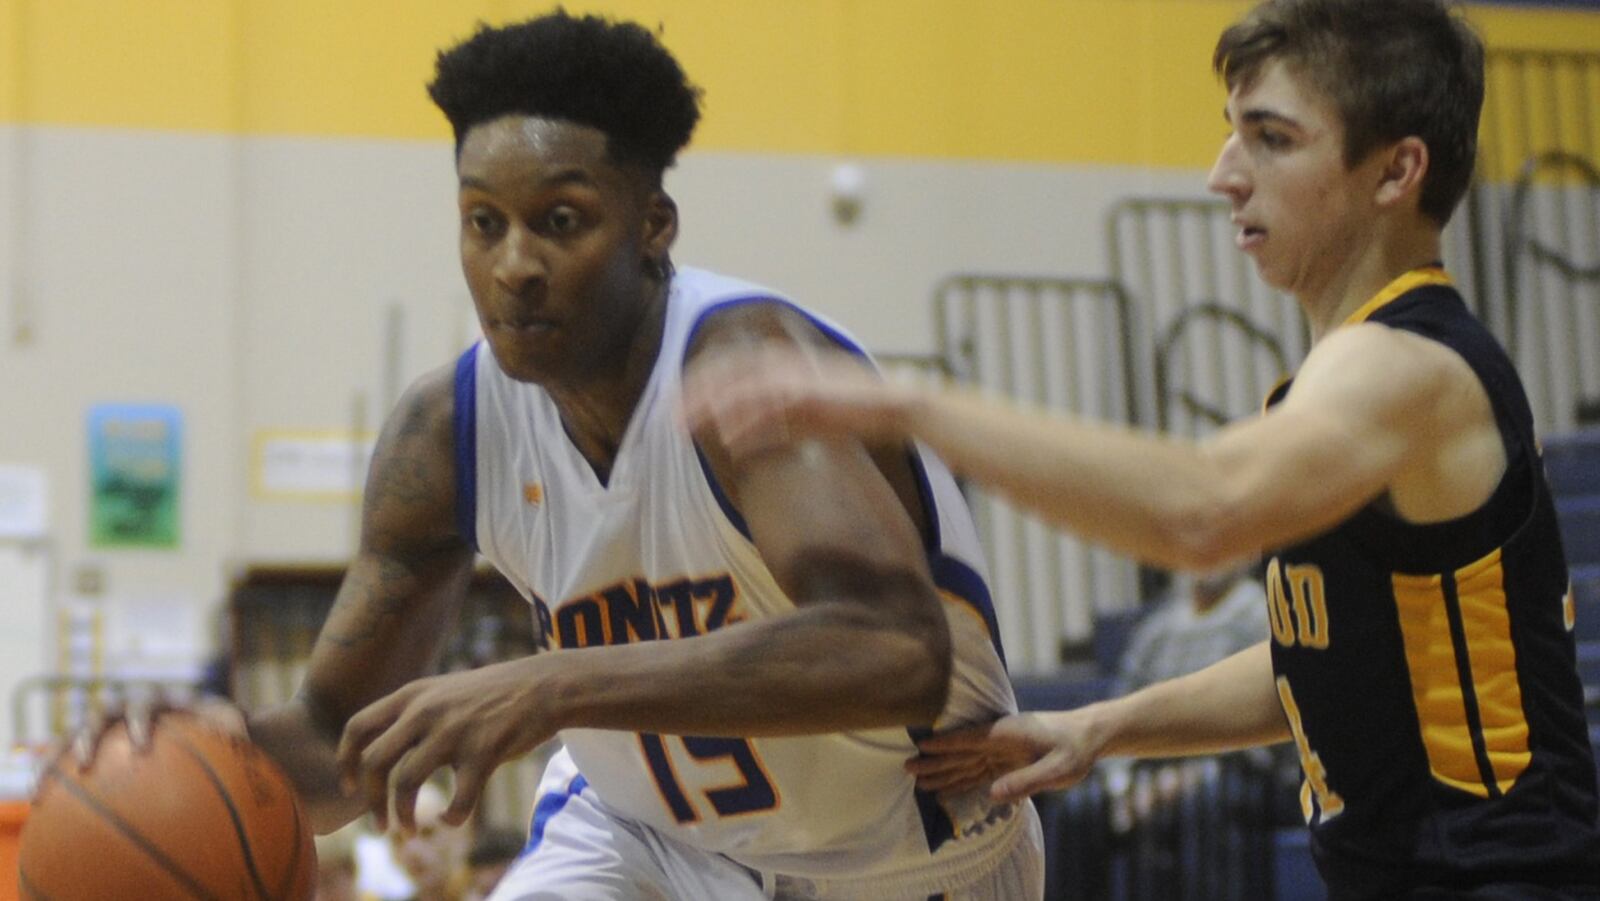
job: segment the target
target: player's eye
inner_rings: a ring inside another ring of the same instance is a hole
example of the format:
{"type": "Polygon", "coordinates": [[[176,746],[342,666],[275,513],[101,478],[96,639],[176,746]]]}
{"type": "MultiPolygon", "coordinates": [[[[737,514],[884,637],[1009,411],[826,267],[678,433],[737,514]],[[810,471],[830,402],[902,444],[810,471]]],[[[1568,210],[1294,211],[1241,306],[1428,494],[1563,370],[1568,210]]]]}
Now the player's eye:
{"type": "Polygon", "coordinates": [[[552,208],[545,216],[545,227],[553,235],[567,235],[577,231],[583,221],[581,215],[574,207],[563,205],[552,208]]]}
{"type": "Polygon", "coordinates": [[[1259,135],[1260,142],[1269,149],[1280,150],[1289,147],[1292,141],[1286,134],[1270,129],[1263,129],[1259,135]]]}
{"type": "Polygon", "coordinates": [[[499,234],[504,228],[504,219],[491,210],[484,207],[472,207],[466,211],[463,217],[463,224],[466,229],[478,235],[491,238],[499,234]]]}

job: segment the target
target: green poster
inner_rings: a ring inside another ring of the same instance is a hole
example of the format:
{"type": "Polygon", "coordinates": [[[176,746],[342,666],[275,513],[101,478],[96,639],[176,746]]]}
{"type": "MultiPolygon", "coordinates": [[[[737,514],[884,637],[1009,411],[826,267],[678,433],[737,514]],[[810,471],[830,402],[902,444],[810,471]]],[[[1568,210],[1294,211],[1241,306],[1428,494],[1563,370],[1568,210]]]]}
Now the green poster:
{"type": "Polygon", "coordinates": [[[92,406],[88,417],[91,488],[90,546],[99,548],[140,547],[175,548],[179,541],[179,501],[182,418],[177,408],[169,405],[108,404],[92,406]]]}

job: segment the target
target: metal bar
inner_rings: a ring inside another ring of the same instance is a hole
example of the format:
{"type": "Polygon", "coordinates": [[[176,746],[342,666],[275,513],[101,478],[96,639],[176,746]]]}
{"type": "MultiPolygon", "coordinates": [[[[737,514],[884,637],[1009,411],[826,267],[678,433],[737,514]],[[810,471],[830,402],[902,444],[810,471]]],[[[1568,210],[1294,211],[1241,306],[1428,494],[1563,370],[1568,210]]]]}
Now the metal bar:
{"type": "MultiPolygon", "coordinates": [[[[1126,295],[1109,282],[1037,277],[965,274],[944,279],[936,289],[933,303],[942,356],[960,378],[1021,401],[1098,418],[1116,418],[1135,408],[1127,399],[1128,360],[1111,358],[1126,355],[1128,334],[1113,342],[1104,340],[1102,324],[1126,320],[1126,295]]],[[[1125,582],[1127,597],[1137,597],[1132,563],[1119,559],[1097,560],[1081,542],[1060,535],[1038,520],[983,492],[974,492],[972,505],[991,565],[997,605],[1013,672],[1048,670],[1059,665],[1062,641],[1087,640],[1093,621],[1093,602],[1102,589],[1125,582]]]]}

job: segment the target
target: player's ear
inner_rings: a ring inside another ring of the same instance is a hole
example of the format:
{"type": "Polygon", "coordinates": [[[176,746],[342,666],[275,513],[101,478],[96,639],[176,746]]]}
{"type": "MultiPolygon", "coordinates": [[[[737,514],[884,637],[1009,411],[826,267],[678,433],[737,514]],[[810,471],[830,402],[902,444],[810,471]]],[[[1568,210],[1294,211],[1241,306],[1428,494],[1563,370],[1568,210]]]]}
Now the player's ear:
{"type": "Polygon", "coordinates": [[[1383,154],[1383,166],[1379,173],[1379,180],[1375,200],[1379,206],[1389,207],[1412,195],[1420,196],[1422,185],[1431,164],[1427,145],[1420,137],[1409,136],[1378,152],[1383,154]]]}
{"type": "Polygon", "coordinates": [[[642,249],[647,262],[659,263],[665,260],[676,237],[678,225],[678,215],[675,201],[662,190],[653,190],[648,198],[643,224],[642,249]]]}

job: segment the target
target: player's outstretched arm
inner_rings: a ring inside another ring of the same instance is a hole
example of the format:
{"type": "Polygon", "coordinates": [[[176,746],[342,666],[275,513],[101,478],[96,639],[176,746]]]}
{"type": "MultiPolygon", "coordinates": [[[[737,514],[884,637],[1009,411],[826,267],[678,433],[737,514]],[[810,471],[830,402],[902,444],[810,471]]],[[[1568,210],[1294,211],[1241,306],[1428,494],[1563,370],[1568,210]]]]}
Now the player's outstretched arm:
{"type": "Polygon", "coordinates": [[[249,732],[292,776],[319,833],[336,828],[365,810],[364,798],[341,792],[334,753],[346,722],[358,710],[433,668],[456,619],[474,556],[455,528],[452,366],[424,376],[403,397],[377,440],[364,495],[360,544],[317,640],[303,685],[293,700],[250,717],[249,732]]]}
{"type": "Polygon", "coordinates": [[[1382,494],[1396,478],[1463,434],[1461,422],[1482,421],[1485,408],[1463,417],[1462,386],[1475,384],[1463,361],[1438,344],[1372,324],[1335,331],[1318,344],[1299,373],[1289,398],[1264,416],[1244,420],[1197,444],[1023,408],[972,392],[885,385],[836,360],[801,359],[784,351],[733,351],[696,367],[685,404],[691,426],[717,431],[732,446],[752,450],[802,434],[864,434],[876,439],[913,436],[930,444],[953,468],[1084,537],[1153,564],[1203,570],[1320,532],[1382,494]]]}
{"type": "Polygon", "coordinates": [[[1126,696],[1068,711],[1016,714],[986,725],[967,728],[927,739],[920,745],[924,755],[907,763],[922,789],[934,791],[963,790],[988,784],[993,799],[1011,801],[1045,790],[1069,787],[1084,778],[1097,760],[1110,756],[1169,757],[1217,753],[1284,741],[1291,736],[1277,696],[1267,642],[1263,642],[1192,674],[1158,683],[1126,696]]]}

